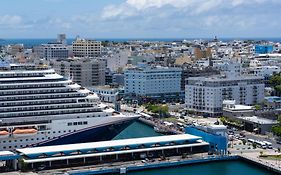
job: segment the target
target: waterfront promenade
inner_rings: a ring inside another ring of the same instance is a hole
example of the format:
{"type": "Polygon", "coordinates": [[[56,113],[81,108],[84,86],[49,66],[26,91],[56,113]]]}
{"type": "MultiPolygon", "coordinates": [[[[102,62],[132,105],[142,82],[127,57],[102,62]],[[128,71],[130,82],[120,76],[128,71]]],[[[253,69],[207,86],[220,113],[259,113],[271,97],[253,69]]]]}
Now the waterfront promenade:
{"type": "MultiPolygon", "coordinates": [[[[240,157],[245,160],[249,161],[263,167],[278,173],[281,173],[281,161],[277,159],[276,160],[272,159],[264,159],[259,157],[260,153],[261,152],[256,151],[254,152],[250,152],[239,154],[239,158],[240,157]]],[[[274,150],[270,150],[270,151],[263,152],[263,154],[272,155],[276,155],[276,152],[274,150]]],[[[261,151],[263,151],[262,149],[261,151]]]]}

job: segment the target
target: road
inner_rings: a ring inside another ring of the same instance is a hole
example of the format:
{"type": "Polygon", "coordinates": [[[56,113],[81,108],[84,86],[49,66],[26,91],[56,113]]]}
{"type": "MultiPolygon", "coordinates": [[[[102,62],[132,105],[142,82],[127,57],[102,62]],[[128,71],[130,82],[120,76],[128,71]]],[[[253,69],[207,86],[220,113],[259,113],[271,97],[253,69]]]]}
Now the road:
{"type": "MultiPolygon", "coordinates": [[[[260,135],[248,132],[245,133],[245,138],[246,140],[249,139],[264,141],[267,141],[272,143],[272,147],[275,149],[281,148],[281,144],[277,144],[275,140],[272,138],[268,138],[268,136],[264,135],[260,135]]],[[[234,135],[238,134],[242,131],[234,131],[234,135]]]]}

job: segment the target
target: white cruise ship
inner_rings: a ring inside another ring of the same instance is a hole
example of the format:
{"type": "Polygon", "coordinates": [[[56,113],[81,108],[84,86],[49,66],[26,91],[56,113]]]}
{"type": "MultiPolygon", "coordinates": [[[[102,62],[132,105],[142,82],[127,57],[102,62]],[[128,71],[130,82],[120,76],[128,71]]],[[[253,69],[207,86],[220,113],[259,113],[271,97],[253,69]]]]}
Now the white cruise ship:
{"type": "Polygon", "coordinates": [[[114,137],[139,117],[135,114],[121,114],[101,103],[97,95],[75,83],[59,75],[54,70],[42,66],[28,65],[14,65],[10,64],[5,66],[0,66],[0,150],[9,150],[26,147],[64,144],[77,143],[106,140],[112,139],[114,137]]]}

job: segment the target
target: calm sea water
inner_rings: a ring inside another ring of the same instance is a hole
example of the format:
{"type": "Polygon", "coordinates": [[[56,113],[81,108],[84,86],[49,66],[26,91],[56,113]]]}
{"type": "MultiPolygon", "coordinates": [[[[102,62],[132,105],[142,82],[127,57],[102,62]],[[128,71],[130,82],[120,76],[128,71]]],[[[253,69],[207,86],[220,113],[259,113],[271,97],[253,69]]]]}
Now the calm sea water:
{"type": "Polygon", "coordinates": [[[201,164],[188,165],[184,166],[169,168],[154,169],[135,172],[130,172],[126,174],[128,175],[275,175],[275,174],[266,170],[255,166],[251,164],[239,161],[228,161],[226,162],[216,162],[201,164]]]}
{"type": "MultiPolygon", "coordinates": [[[[37,46],[41,44],[44,44],[57,41],[55,40],[57,39],[51,39],[45,38],[47,39],[1,39],[0,37],[0,45],[17,44],[24,44],[25,48],[32,48],[33,46],[37,46]]],[[[191,40],[200,39],[208,41],[209,40],[213,40],[213,38],[96,38],[96,40],[100,41],[104,41],[108,40],[109,41],[122,42],[135,40],[152,41],[163,41],[167,42],[187,40],[191,40]]],[[[219,38],[220,40],[225,42],[235,40],[253,40],[258,41],[263,40],[277,42],[281,42],[281,38],[219,38]]],[[[71,39],[67,39],[67,43],[70,44],[71,44],[74,39],[73,38],[71,39]]]]}
{"type": "MultiPolygon", "coordinates": [[[[270,172],[265,169],[260,168],[256,166],[245,162],[239,161],[228,161],[226,162],[216,162],[201,164],[197,164],[177,167],[169,168],[154,169],[127,173],[127,175],[274,175],[274,173],[270,172]]],[[[115,139],[119,139],[134,138],[141,137],[158,136],[161,134],[156,133],[153,128],[144,124],[139,122],[135,122],[114,138],[115,139]]]]}
{"type": "Polygon", "coordinates": [[[155,132],[153,128],[140,122],[135,122],[124,130],[118,135],[113,139],[116,140],[121,139],[134,138],[145,137],[158,136],[162,134],[160,134],[155,132]]]}

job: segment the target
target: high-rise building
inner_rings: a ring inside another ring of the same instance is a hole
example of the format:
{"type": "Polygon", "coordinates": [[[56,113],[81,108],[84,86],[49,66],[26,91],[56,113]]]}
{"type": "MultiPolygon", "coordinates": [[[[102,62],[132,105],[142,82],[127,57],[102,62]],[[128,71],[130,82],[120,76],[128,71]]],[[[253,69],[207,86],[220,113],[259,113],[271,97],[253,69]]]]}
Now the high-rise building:
{"type": "Polygon", "coordinates": [[[220,74],[220,71],[216,70],[211,67],[196,67],[189,65],[184,65],[182,66],[181,83],[181,88],[184,92],[185,88],[185,81],[190,77],[204,77],[209,76],[216,75],[220,74]]]}
{"type": "Polygon", "coordinates": [[[67,45],[67,41],[66,36],[65,34],[58,34],[57,38],[57,42],[63,44],[63,45],[67,45]]]}
{"type": "Polygon", "coordinates": [[[263,77],[251,76],[233,76],[229,77],[223,76],[215,76],[211,77],[194,77],[188,78],[185,91],[185,100],[186,108],[189,110],[195,111],[207,114],[211,116],[217,116],[222,114],[223,102],[225,100],[235,100],[237,104],[250,105],[254,105],[262,102],[264,98],[264,88],[263,77]]]}
{"type": "Polygon", "coordinates": [[[80,59],[76,60],[70,60],[64,61],[66,60],[60,61],[61,60],[52,61],[51,64],[57,73],[58,73],[66,77],[70,77],[74,82],[82,86],[87,87],[102,85],[105,85],[105,72],[106,64],[104,60],[100,60],[96,59],[92,60],[84,59],[80,59]]]}
{"type": "Polygon", "coordinates": [[[73,41],[72,45],[73,49],[73,53],[75,57],[86,57],[90,58],[97,57],[101,55],[101,42],[99,41],[93,40],[79,39],[79,38],[74,41],[73,41]]]}
{"type": "Polygon", "coordinates": [[[145,66],[145,67],[128,68],[125,72],[125,94],[132,94],[138,96],[144,96],[157,99],[158,98],[166,99],[171,98],[178,98],[181,91],[180,83],[181,81],[181,68],[160,67],[156,66],[156,67],[145,66]]]}

